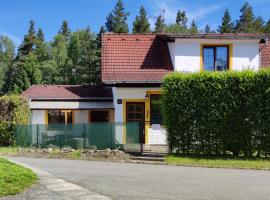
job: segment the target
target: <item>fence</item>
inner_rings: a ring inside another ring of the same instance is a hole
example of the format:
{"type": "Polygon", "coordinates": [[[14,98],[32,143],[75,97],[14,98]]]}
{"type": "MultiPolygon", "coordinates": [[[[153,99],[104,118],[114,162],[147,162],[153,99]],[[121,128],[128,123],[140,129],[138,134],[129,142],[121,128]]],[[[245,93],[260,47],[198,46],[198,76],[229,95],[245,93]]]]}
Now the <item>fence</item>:
{"type": "Polygon", "coordinates": [[[137,122],[131,122],[127,123],[95,123],[73,124],[51,124],[47,125],[43,124],[27,125],[17,125],[15,133],[16,145],[23,147],[29,147],[33,146],[42,148],[46,148],[56,146],[62,148],[66,146],[71,147],[75,149],[85,149],[89,148],[106,149],[104,148],[131,150],[140,151],[140,124],[137,122]]]}

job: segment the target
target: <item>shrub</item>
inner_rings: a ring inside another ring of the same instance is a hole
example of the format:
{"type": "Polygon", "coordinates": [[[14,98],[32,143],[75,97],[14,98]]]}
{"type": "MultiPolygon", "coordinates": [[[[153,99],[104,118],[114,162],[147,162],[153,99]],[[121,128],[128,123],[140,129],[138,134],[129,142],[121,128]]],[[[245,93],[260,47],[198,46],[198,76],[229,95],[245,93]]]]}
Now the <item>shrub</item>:
{"type": "Polygon", "coordinates": [[[29,123],[30,115],[30,110],[28,105],[26,101],[19,96],[17,95],[6,95],[1,97],[0,98],[0,146],[5,146],[10,145],[14,143],[14,134],[16,125],[20,125],[27,124],[29,123]]]}
{"type": "Polygon", "coordinates": [[[225,154],[229,151],[236,155],[243,153],[247,156],[257,152],[259,156],[262,151],[267,155],[270,151],[270,71],[264,70],[259,72],[246,71],[242,72],[209,72],[189,74],[174,73],[166,76],[163,82],[163,108],[165,125],[168,132],[168,142],[171,149],[182,153],[219,154],[225,154]]]}

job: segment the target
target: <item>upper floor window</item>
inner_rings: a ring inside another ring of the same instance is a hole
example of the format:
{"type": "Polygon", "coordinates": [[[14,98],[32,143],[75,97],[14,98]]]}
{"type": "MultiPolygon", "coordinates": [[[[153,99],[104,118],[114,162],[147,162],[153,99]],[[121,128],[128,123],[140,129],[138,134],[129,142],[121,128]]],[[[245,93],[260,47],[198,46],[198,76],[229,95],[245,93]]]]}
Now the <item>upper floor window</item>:
{"type": "Polygon", "coordinates": [[[225,45],[223,46],[203,46],[203,69],[209,71],[225,71],[229,69],[229,46],[225,45]]]}

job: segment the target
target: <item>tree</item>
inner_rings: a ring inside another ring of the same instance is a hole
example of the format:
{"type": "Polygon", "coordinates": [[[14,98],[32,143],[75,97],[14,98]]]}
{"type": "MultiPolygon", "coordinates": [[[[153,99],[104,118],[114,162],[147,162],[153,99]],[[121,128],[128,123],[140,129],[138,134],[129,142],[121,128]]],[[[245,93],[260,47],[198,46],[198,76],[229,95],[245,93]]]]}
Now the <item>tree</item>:
{"type": "Polygon", "coordinates": [[[270,18],[265,25],[264,29],[264,33],[266,33],[270,34],[270,18]]]}
{"type": "Polygon", "coordinates": [[[176,20],[176,24],[178,24],[182,27],[186,29],[187,29],[187,23],[188,19],[185,12],[186,11],[182,11],[178,10],[176,20]]]}
{"type": "Polygon", "coordinates": [[[254,22],[254,26],[253,24],[254,28],[254,32],[257,33],[263,33],[265,28],[265,22],[261,16],[260,16],[256,18],[254,22]]]}
{"type": "Polygon", "coordinates": [[[150,31],[150,22],[149,24],[146,11],[143,6],[142,8],[141,6],[139,14],[141,15],[137,16],[136,15],[135,21],[133,23],[133,33],[149,33],[150,31]]]}
{"type": "Polygon", "coordinates": [[[107,22],[105,23],[107,31],[117,33],[128,33],[129,31],[127,21],[127,17],[129,16],[129,12],[125,12],[124,4],[123,4],[122,0],[118,0],[113,11],[111,12],[110,13],[107,18],[107,22]]]}
{"type": "Polygon", "coordinates": [[[69,28],[68,22],[65,20],[64,20],[59,31],[58,30],[58,34],[62,34],[66,39],[68,39],[71,33],[71,32],[69,28]]]}
{"type": "Polygon", "coordinates": [[[68,76],[69,84],[78,84],[91,85],[99,83],[99,79],[100,65],[98,55],[96,39],[95,35],[91,32],[89,28],[77,31],[72,34],[70,39],[70,43],[68,47],[68,55],[72,62],[70,66],[69,72],[68,76]]]}
{"type": "Polygon", "coordinates": [[[160,14],[157,18],[157,20],[155,24],[155,33],[163,33],[165,28],[165,23],[163,18],[160,14]]]}
{"type": "Polygon", "coordinates": [[[37,56],[37,58],[40,63],[44,61],[48,60],[49,56],[48,47],[45,41],[45,37],[43,32],[41,28],[39,28],[37,34],[36,49],[35,53],[37,56]]]}
{"type": "Polygon", "coordinates": [[[19,46],[18,51],[17,57],[18,59],[22,59],[26,56],[31,52],[33,52],[36,46],[37,39],[36,34],[35,28],[35,24],[33,20],[31,20],[29,24],[29,27],[27,35],[24,36],[24,39],[21,45],[19,46]]]}
{"type": "Polygon", "coordinates": [[[190,25],[189,32],[193,34],[198,33],[199,33],[197,26],[194,20],[192,20],[191,27],[190,25]]]}
{"type": "Polygon", "coordinates": [[[230,33],[234,32],[234,24],[231,20],[231,17],[228,9],[226,9],[222,18],[222,22],[221,26],[219,26],[217,31],[220,33],[230,33]]]}
{"type": "Polygon", "coordinates": [[[2,92],[2,88],[4,84],[5,79],[5,75],[8,69],[11,65],[14,58],[15,46],[12,40],[6,36],[0,36],[0,96],[2,92]]]}
{"type": "MultiPolygon", "coordinates": [[[[68,54],[67,50],[68,44],[64,35],[60,34],[59,34],[55,36],[53,41],[51,44],[51,60],[55,63],[56,69],[56,73],[52,73],[56,76],[54,77],[47,77],[47,80],[55,80],[55,83],[60,84],[68,84],[67,69],[67,65],[69,62],[68,54]]],[[[44,73],[43,71],[43,74],[46,74],[46,69],[44,73]]]]}
{"type": "Polygon", "coordinates": [[[168,33],[180,34],[183,33],[188,33],[188,30],[180,25],[176,23],[175,24],[171,24],[166,26],[165,28],[165,32],[168,33]]]}
{"type": "Polygon", "coordinates": [[[213,31],[211,29],[210,25],[208,23],[205,27],[204,33],[213,33],[213,31]]]}
{"type": "Polygon", "coordinates": [[[103,35],[106,31],[105,27],[103,26],[101,26],[98,34],[97,35],[97,47],[100,51],[102,44],[102,33],[103,35]]]}
{"type": "Polygon", "coordinates": [[[253,9],[246,1],[240,10],[241,14],[239,20],[237,20],[236,25],[236,32],[245,33],[253,33],[255,31],[254,28],[254,16],[253,9]]]}

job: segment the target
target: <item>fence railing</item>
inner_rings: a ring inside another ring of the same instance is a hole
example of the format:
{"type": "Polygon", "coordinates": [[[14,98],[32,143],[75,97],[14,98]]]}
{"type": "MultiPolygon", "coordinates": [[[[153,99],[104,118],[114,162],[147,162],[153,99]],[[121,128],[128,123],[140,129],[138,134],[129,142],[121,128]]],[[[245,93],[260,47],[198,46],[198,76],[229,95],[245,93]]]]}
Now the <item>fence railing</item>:
{"type": "Polygon", "coordinates": [[[62,148],[66,146],[71,147],[75,149],[85,149],[90,148],[103,149],[107,148],[116,149],[116,148],[128,150],[139,150],[140,136],[140,126],[138,122],[120,123],[109,123],[94,123],[72,124],[42,124],[20,125],[16,127],[15,137],[17,146],[26,147],[30,147],[32,146],[41,148],[56,147],[62,148]]]}

